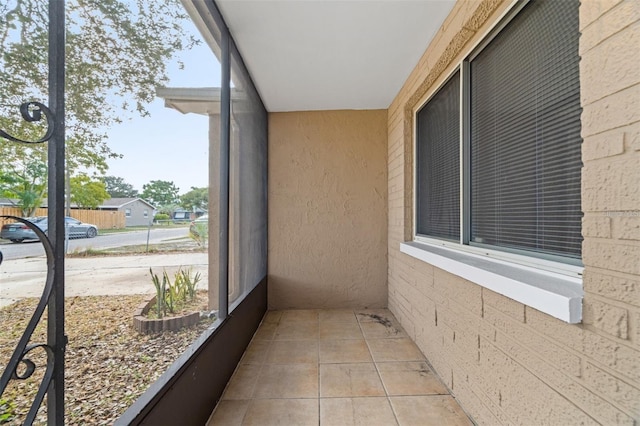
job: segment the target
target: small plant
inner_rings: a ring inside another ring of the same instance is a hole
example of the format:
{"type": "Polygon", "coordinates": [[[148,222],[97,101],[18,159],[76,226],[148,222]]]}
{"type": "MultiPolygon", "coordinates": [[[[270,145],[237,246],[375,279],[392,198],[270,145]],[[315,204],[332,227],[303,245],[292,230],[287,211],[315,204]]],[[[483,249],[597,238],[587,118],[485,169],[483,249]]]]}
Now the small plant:
{"type": "Polygon", "coordinates": [[[0,424],[8,423],[13,420],[15,415],[14,411],[15,407],[13,403],[6,399],[0,398],[0,424]]]}
{"type": "Polygon", "coordinates": [[[192,278],[192,271],[190,267],[189,269],[185,270],[180,269],[176,274],[176,282],[180,281],[180,284],[185,295],[186,300],[191,301],[195,300],[196,294],[196,288],[198,283],[201,279],[201,275],[198,271],[192,278]]]}
{"type": "Polygon", "coordinates": [[[150,272],[152,279],[152,281],[156,289],[156,313],[159,318],[162,318],[166,313],[166,304],[165,302],[168,278],[166,271],[163,271],[162,283],[157,275],[153,273],[152,268],[150,268],[150,272]]]}
{"type": "Polygon", "coordinates": [[[161,280],[150,268],[150,272],[153,283],[156,289],[156,303],[155,312],[158,318],[161,318],[168,313],[174,313],[187,303],[193,301],[196,296],[196,287],[202,276],[199,272],[192,276],[192,272],[191,268],[184,270],[181,268],[175,273],[173,283],[165,270],[163,272],[161,280]]]}
{"type": "Polygon", "coordinates": [[[189,231],[189,235],[198,245],[202,247],[206,247],[207,243],[208,229],[208,222],[193,222],[192,226],[191,226],[189,231]]]}

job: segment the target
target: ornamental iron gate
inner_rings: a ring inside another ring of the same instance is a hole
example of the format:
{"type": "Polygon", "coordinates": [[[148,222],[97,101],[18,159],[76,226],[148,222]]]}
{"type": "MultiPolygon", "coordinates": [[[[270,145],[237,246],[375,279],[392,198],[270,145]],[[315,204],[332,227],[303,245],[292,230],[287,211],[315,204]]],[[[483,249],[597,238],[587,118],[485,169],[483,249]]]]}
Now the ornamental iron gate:
{"type": "Polygon", "coordinates": [[[47,128],[45,135],[34,141],[22,140],[7,133],[0,129],[0,143],[13,143],[34,144],[48,142],[48,220],[50,225],[47,236],[31,222],[15,217],[10,218],[19,221],[34,231],[44,246],[47,259],[47,273],[45,287],[36,309],[0,378],[0,397],[3,393],[11,380],[25,380],[32,376],[37,366],[27,356],[36,349],[44,350],[46,355],[46,369],[36,395],[23,424],[32,424],[46,394],[47,398],[47,421],[49,425],[64,425],[64,354],[67,341],[64,331],[64,209],[65,185],[65,21],[65,0],[49,0],[48,75],[49,107],[37,102],[25,102],[20,107],[22,118],[28,122],[36,122],[46,118],[47,128]],[[30,343],[30,339],[44,312],[47,307],[47,343],[30,343]]]}

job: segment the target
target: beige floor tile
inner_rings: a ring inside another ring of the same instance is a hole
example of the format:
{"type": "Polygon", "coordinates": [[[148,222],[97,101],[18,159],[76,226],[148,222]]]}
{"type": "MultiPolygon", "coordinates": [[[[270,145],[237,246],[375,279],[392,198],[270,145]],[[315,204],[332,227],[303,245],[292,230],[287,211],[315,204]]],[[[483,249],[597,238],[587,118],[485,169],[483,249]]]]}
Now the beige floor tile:
{"type": "Polygon", "coordinates": [[[357,319],[353,310],[349,309],[334,309],[330,310],[323,310],[319,311],[319,318],[320,322],[336,322],[347,323],[356,322],[357,324],[357,319]]]}
{"type": "Polygon", "coordinates": [[[386,397],[367,397],[363,398],[322,398],[320,401],[320,424],[323,426],[390,426],[397,425],[397,423],[389,402],[386,397]]]}
{"type": "Polygon", "coordinates": [[[377,363],[377,367],[388,395],[419,395],[448,394],[447,390],[425,362],[384,362],[377,363]]]}
{"type": "Polygon", "coordinates": [[[267,364],[263,366],[257,382],[255,392],[253,397],[257,399],[272,398],[318,398],[318,364],[305,364],[271,365],[267,364]]]}
{"type": "Polygon", "coordinates": [[[263,364],[265,361],[271,344],[271,340],[256,340],[254,339],[249,345],[246,350],[240,363],[243,364],[263,364]]]}
{"type": "Polygon", "coordinates": [[[273,426],[277,425],[282,426],[317,426],[319,423],[318,399],[266,399],[252,401],[247,411],[244,419],[243,426],[273,426]]]}
{"type": "Polygon", "coordinates": [[[241,426],[245,415],[251,401],[247,400],[242,401],[238,400],[224,400],[220,401],[205,426],[241,426]]]}
{"type": "Polygon", "coordinates": [[[347,397],[370,396],[385,396],[384,388],[373,363],[351,363],[347,364],[320,364],[320,397],[347,397]]]}
{"type": "Polygon", "coordinates": [[[466,426],[473,425],[452,396],[446,395],[434,395],[430,396],[415,396],[389,397],[400,426],[466,426]]]}
{"type": "Polygon", "coordinates": [[[262,367],[261,365],[249,364],[243,364],[238,367],[234,373],[225,390],[222,398],[225,400],[241,400],[250,399],[253,397],[258,377],[262,367]]]}
{"type": "Polygon", "coordinates": [[[267,311],[261,323],[277,324],[280,322],[282,315],[284,311],[274,310],[272,311],[267,311]]]}
{"type": "Polygon", "coordinates": [[[313,340],[318,339],[318,322],[306,321],[298,321],[296,322],[280,323],[277,328],[274,335],[274,340],[313,340]]]}
{"type": "Polygon", "coordinates": [[[389,310],[381,309],[352,311],[340,310],[269,311],[244,355],[221,400],[209,420],[208,425],[352,425],[380,426],[395,425],[471,425],[470,421],[426,363],[424,357],[415,344],[407,337],[389,310]]]}
{"type": "Polygon", "coordinates": [[[333,340],[338,339],[365,339],[358,323],[354,320],[353,322],[345,322],[321,321],[319,327],[319,335],[320,339],[329,339],[333,340]]]}
{"type": "Polygon", "coordinates": [[[401,326],[394,322],[389,321],[389,322],[384,321],[378,322],[370,322],[362,322],[359,324],[366,339],[394,338],[407,337],[407,336],[401,326]]]}
{"type": "Polygon", "coordinates": [[[319,310],[287,310],[282,312],[282,316],[280,320],[281,323],[286,323],[304,321],[302,322],[311,321],[318,321],[319,315],[319,310]]]}
{"type": "Polygon", "coordinates": [[[390,310],[382,308],[378,309],[371,309],[355,310],[356,316],[360,322],[377,322],[383,319],[387,319],[391,321],[397,321],[393,315],[390,310]]]}
{"type": "Polygon", "coordinates": [[[253,339],[254,341],[259,340],[273,340],[276,330],[279,326],[275,323],[267,323],[263,322],[258,328],[258,329],[254,335],[253,339]]]}
{"type": "Polygon", "coordinates": [[[397,339],[368,339],[367,342],[373,358],[375,362],[402,361],[423,361],[425,358],[416,345],[408,338],[401,338],[397,339]]]}
{"type": "Polygon", "coordinates": [[[320,363],[350,363],[373,362],[367,345],[365,340],[320,340],[319,345],[320,363]]]}
{"type": "Polygon", "coordinates": [[[266,361],[269,364],[283,364],[318,363],[318,340],[284,340],[282,341],[272,341],[266,361]]]}

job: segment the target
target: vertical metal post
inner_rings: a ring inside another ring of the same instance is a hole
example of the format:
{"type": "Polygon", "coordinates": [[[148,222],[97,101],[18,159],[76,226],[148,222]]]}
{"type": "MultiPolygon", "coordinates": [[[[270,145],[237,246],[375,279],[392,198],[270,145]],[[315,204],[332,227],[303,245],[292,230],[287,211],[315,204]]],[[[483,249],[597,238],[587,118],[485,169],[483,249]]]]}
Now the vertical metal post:
{"type": "Polygon", "coordinates": [[[49,238],[52,242],[54,251],[54,280],[52,296],[49,302],[47,326],[48,327],[47,342],[54,352],[54,361],[53,378],[47,393],[47,405],[48,425],[64,425],[64,356],[66,341],[64,330],[64,208],[65,184],[65,21],[65,0],[49,0],[49,46],[48,59],[49,69],[48,73],[49,107],[53,113],[55,121],[53,135],[48,144],[48,208],[49,238]]]}
{"type": "Polygon", "coordinates": [[[221,98],[220,121],[220,204],[219,208],[220,214],[219,239],[219,304],[218,319],[223,320],[228,316],[229,267],[229,203],[230,149],[230,105],[231,101],[230,92],[230,46],[228,29],[222,29],[221,46],[221,98]]]}

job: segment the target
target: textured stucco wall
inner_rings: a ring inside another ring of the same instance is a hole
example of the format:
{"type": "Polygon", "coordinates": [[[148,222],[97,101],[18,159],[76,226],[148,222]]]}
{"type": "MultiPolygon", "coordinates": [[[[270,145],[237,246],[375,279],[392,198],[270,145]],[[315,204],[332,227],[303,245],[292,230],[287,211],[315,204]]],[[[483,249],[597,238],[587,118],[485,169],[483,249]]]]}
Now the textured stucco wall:
{"type": "Polygon", "coordinates": [[[435,89],[511,2],[503,0],[459,1],[388,110],[389,306],[464,408],[480,424],[640,424],[640,213],[640,49],[640,2],[633,0],[583,0],[580,7],[580,38],[583,154],[583,259],[585,266],[584,283],[583,324],[570,325],[399,252],[400,243],[411,238],[412,210],[412,109],[435,89]]]}
{"type": "Polygon", "coordinates": [[[296,308],[384,307],[387,301],[386,275],[387,271],[387,214],[386,183],[387,112],[383,110],[369,111],[332,111],[273,113],[269,115],[269,252],[268,266],[269,309],[296,308]]]}

